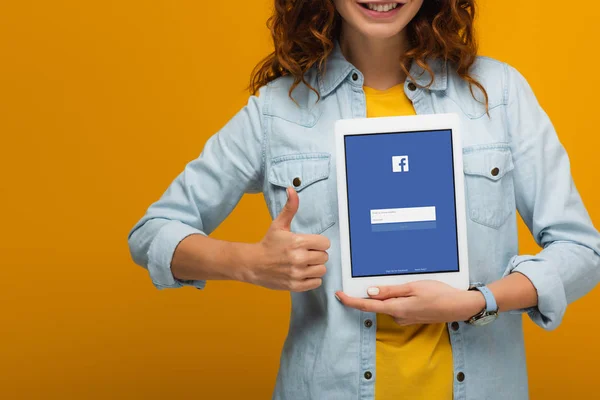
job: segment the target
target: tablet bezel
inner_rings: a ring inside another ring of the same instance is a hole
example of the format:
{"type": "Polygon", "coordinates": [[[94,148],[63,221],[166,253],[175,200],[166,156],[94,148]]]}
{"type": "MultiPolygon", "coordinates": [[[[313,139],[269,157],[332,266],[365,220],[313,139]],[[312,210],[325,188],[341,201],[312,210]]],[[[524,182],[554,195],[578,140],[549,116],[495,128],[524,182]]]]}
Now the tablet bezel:
{"type": "Polygon", "coordinates": [[[437,280],[448,284],[453,287],[466,290],[469,286],[468,254],[466,224],[466,216],[461,133],[459,117],[455,114],[432,114],[426,115],[373,118],[343,119],[335,122],[335,137],[338,204],[343,290],[347,294],[354,297],[368,298],[367,289],[372,286],[400,285],[405,283],[423,280],[437,280]],[[346,136],[357,135],[391,133],[414,133],[420,131],[433,131],[436,130],[451,130],[454,171],[455,202],[459,271],[451,272],[424,273],[401,275],[391,275],[368,277],[352,277],[351,264],[349,224],[346,177],[346,156],[344,143],[346,136]]]}

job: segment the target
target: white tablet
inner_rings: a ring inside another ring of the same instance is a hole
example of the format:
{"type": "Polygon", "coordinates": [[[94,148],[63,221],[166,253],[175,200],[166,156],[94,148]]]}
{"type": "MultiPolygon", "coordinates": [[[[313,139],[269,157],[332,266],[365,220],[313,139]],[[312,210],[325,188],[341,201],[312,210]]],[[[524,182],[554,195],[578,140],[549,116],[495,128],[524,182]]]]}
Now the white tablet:
{"type": "Polygon", "coordinates": [[[343,290],[346,294],[356,297],[367,297],[366,289],[372,286],[395,285],[425,279],[439,280],[459,289],[468,289],[469,282],[462,149],[459,118],[454,113],[412,116],[339,120],[335,126],[336,159],[343,290]]]}

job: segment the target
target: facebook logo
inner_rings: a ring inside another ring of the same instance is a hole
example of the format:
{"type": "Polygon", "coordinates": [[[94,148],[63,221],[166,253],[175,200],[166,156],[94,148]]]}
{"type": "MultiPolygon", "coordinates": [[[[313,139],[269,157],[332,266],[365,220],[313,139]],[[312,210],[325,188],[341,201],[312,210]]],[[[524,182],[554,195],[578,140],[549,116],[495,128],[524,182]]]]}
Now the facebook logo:
{"type": "Polygon", "coordinates": [[[393,156],[392,159],[392,166],[393,172],[408,172],[409,170],[409,161],[408,156],[393,156]]]}

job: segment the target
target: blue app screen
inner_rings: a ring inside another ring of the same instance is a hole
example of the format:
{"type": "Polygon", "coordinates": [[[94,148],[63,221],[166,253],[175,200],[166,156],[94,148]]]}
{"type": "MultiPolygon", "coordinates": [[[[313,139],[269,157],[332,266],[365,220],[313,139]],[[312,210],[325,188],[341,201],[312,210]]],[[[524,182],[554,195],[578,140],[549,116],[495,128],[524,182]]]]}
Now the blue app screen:
{"type": "Polygon", "coordinates": [[[457,241],[452,143],[451,130],[432,131],[355,135],[345,136],[345,143],[352,277],[358,277],[459,271],[457,241]]]}

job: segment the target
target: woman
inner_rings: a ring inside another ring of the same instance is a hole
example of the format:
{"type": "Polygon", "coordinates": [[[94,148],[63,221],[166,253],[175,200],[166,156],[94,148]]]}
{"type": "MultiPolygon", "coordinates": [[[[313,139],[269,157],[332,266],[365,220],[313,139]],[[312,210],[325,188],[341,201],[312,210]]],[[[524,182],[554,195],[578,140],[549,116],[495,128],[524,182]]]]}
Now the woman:
{"type": "Polygon", "coordinates": [[[571,179],[568,158],[552,126],[523,77],[511,66],[488,58],[477,57],[473,28],[475,5],[473,0],[406,0],[395,2],[352,0],[277,0],[271,27],[276,50],[255,69],[251,86],[257,94],[224,128],[208,140],[201,155],[186,168],[132,230],[128,239],[134,261],[147,268],[157,288],[204,287],[206,281],[231,279],[292,292],[292,315],[274,395],[274,399],[523,399],[528,397],[521,313],[526,312],[535,323],[548,330],[558,327],[568,304],[594,288],[600,273],[600,236],[594,228],[571,179]],[[342,294],[332,127],[338,118],[457,112],[465,128],[463,138],[471,285],[484,288],[465,292],[434,282],[371,289],[372,299],[355,299],[342,294]],[[207,237],[236,206],[243,193],[262,192],[274,221],[260,243],[232,243],[207,237]],[[543,250],[537,255],[517,255],[517,209],[543,250]],[[492,319],[497,308],[500,317],[483,327],[472,323],[472,317],[492,319]]]}

